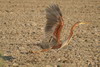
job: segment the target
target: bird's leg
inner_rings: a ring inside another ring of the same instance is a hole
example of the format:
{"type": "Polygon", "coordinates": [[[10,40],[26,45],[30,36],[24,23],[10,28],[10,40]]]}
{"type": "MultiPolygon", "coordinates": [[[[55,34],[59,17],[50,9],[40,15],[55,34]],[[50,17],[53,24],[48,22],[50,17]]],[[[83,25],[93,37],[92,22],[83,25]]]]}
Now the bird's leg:
{"type": "Polygon", "coordinates": [[[53,37],[51,36],[49,41],[50,43],[53,39],[53,37]]]}

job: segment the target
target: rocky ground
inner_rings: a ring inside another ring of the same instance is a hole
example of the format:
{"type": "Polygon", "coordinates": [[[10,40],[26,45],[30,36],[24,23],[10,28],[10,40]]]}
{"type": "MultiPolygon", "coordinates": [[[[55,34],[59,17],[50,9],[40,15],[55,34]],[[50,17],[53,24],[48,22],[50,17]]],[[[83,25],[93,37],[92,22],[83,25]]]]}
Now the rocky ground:
{"type": "Polygon", "coordinates": [[[2,54],[0,57],[3,61],[0,60],[0,64],[1,64],[5,65],[2,67],[100,67],[100,1],[98,0],[0,0],[0,51],[2,54]],[[52,4],[58,4],[61,9],[63,16],[65,24],[62,35],[62,40],[63,40],[68,37],[71,26],[77,22],[77,21],[90,22],[90,24],[82,25],[81,25],[75,29],[74,33],[75,33],[72,39],[70,44],[65,48],[67,49],[56,50],[58,49],[53,49],[47,52],[42,52],[38,54],[37,53],[33,54],[34,53],[29,53],[28,51],[32,50],[36,51],[42,49],[36,45],[42,42],[44,35],[44,29],[46,22],[45,14],[45,10],[47,6],[51,5],[52,4]]]}

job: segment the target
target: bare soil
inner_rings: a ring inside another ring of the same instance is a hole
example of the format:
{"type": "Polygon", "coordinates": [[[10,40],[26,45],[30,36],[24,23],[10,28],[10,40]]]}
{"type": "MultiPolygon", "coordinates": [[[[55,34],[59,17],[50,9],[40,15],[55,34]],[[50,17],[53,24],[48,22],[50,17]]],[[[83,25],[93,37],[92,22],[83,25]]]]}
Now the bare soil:
{"type": "Polygon", "coordinates": [[[3,54],[2,59],[4,59],[4,67],[100,67],[100,1],[98,0],[0,0],[0,49],[3,54]],[[33,51],[41,50],[40,46],[38,46],[41,42],[45,36],[44,29],[46,23],[45,10],[47,6],[51,5],[52,4],[58,4],[62,12],[64,20],[65,25],[61,35],[62,41],[68,37],[70,29],[72,26],[74,24],[79,21],[84,22],[90,22],[90,24],[82,25],[81,25],[75,29],[73,38],[72,39],[69,45],[64,49],[59,50],[55,49],[50,50],[50,51],[38,53],[32,54],[34,53],[29,53],[30,50],[35,50],[33,51]]]}

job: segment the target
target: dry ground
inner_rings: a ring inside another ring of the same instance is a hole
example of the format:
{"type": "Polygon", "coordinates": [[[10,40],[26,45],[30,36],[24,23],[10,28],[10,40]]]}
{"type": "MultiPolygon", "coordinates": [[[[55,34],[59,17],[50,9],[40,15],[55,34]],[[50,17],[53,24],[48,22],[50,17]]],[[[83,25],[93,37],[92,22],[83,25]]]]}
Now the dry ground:
{"type": "Polygon", "coordinates": [[[0,49],[3,53],[3,57],[0,58],[4,59],[5,65],[4,67],[100,67],[100,0],[0,0],[0,49]],[[44,36],[44,29],[46,21],[45,14],[45,8],[52,4],[57,4],[60,6],[63,16],[65,24],[62,35],[62,40],[68,37],[69,31],[72,25],[78,21],[92,22],[88,25],[82,25],[80,26],[74,31],[75,33],[71,42],[66,48],[67,49],[57,50],[51,50],[47,52],[43,52],[39,54],[36,54],[28,53],[29,50],[39,50],[40,48],[40,47],[36,45],[41,42],[44,36]]]}

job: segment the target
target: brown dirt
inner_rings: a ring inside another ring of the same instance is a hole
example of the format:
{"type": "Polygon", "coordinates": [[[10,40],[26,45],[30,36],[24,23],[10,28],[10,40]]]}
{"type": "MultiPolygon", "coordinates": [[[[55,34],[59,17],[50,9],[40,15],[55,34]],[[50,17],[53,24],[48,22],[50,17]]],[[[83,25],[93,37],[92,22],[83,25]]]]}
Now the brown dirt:
{"type": "Polygon", "coordinates": [[[100,1],[98,0],[0,0],[0,50],[2,50],[4,59],[5,61],[5,66],[3,67],[99,67],[100,65],[100,1]],[[44,29],[46,21],[45,14],[45,8],[52,4],[57,4],[60,6],[63,16],[65,24],[62,35],[62,40],[68,37],[69,31],[72,25],[76,23],[78,21],[91,22],[91,24],[86,25],[82,25],[78,27],[77,28],[74,32],[75,33],[70,44],[65,48],[67,49],[57,50],[58,49],[51,50],[47,52],[43,52],[38,54],[34,54],[27,52],[30,50],[38,50],[42,49],[36,45],[41,42],[44,36],[44,29]]]}

